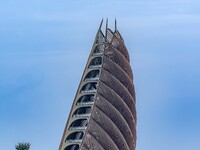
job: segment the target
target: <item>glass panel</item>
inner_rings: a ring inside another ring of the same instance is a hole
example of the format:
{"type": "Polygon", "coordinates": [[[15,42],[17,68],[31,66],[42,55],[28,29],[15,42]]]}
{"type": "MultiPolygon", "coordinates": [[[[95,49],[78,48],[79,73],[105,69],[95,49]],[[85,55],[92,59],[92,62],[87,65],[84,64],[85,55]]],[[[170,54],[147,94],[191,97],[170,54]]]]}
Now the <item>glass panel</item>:
{"type": "Polygon", "coordinates": [[[90,82],[92,83],[88,83],[83,86],[81,90],[81,92],[86,92],[95,91],[97,88],[97,83],[95,82],[90,82]]]}
{"type": "Polygon", "coordinates": [[[91,102],[94,102],[94,95],[92,94],[88,95],[81,96],[78,100],[77,103],[91,102]]]}
{"type": "Polygon", "coordinates": [[[99,72],[101,71],[97,70],[93,70],[91,71],[86,75],[85,80],[91,80],[99,78],[99,72]]]}
{"type": "Polygon", "coordinates": [[[63,150],[79,150],[79,145],[77,144],[73,144],[68,146],[63,150]]]}
{"type": "Polygon", "coordinates": [[[102,58],[100,57],[96,57],[92,59],[89,66],[90,67],[98,66],[102,64],[102,58]]]}
{"type": "Polygon", "coordinates": [[[86,127],[88,123],[88,120],[86,119],[78,119],[73,122],[72,123],[70,126],[71,127],[86,127]]]}
{"type": "Polygon", "coordinates": [[[80,107],[82,108],[78,108],[74,113],[74,115],[78,115],[89,114],[91,113],[91,107],[80,107]]]}
{"type": "Polygon", "coordinates": [[[69,135],[66,140],[81,140],[83,137],[84,133],[81,131],[79,132],[74,132],[69,135]]]}

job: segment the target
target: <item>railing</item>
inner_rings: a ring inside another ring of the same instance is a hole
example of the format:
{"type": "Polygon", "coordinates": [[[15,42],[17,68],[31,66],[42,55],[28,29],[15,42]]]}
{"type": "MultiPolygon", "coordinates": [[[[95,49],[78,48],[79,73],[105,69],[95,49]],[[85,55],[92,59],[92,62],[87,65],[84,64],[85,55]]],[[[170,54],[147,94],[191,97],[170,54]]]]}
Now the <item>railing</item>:
{"type": "Polygon", "coordinates": [[[80,106],[81,105],[93,105],[95,103],[93,101],[89,102],[80,102],[76,104],[80,106]]]}
{"type": "Polygon", "coordinates": [[[77,114],[74,116],[78,118],[79,117],[88,117],[92,115],[90,114],[77,114]]]}
{"type": "Polygon", "coordinates": [[[96,77],[92,78],[86,78],[85,81],[95,81],[99,79],[99,77],[96,77]]]}
{"type": "Polygon", "coordinates": [[[73,130],[84,130],[88,127],[71,127],[68,129],[73,130]]]}
{"type": "Polygon", "coordinates": [[[94,93],[98,90],[94,89],[91,89],[93,90],[86,90],[80,92],[82,93],[94,93]]]}
{"type": "Polygon", "coordinates": [[[82,139],[70,139],[68,140],[67,141],[67,142],[72,143],[81,143],[82,141],[82,139]]]}
{"type": "Polygon", "coordinates": [[[98,56],[103,55],[103,52],[97,52],[93,53],[93,56],[98,56]]]}

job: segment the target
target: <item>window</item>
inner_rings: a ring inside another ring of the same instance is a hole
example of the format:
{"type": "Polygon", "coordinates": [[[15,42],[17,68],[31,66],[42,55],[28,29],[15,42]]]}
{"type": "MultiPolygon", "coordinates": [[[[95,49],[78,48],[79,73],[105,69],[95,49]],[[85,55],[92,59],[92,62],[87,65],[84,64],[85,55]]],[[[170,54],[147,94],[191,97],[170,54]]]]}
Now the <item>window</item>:
{"type": "Polygon", "coordinates": [[[95,82],[90,82],[92,83],[88,83],[83,86],[81,90],[82,93],[87,92],[95,92],[97,88],[97,83],[95,82]]]}
{"type": "Polygon", "coordinates": [[[79,108],[75,111],[73,115],[86,115],[91,114],[91,107],[82,107],[80,108],[79,108]]]}
{"type": "Polygon", "coordinates": [[[73,144],[68,146],[63,150],[79,150],[79,145],[77,144],[73,144]]]}
{"type": "Polygon", "coordinates": [[[99,78],[99,75],[100,71],[98,70],[92,70],[89,72],[88,73],[85,78],[85,80],[94,80],[99,78]]]}
{"type": "Polygon", "coordinates": [[[98,66],[102,64],[102,57],[96,57],[92,59],[90,63],[89,67],[93,67],[98,66]]]}
{"type": "Polygon", "coordinates": [[[86,119],[79,119],[75,120],[75,121],[71,123],[70,128],[73,127],[86,127],[88,124],[88,120],[86,119]]]}
{"type": "Polygon", "coordinates": [[[88,94],[90,95],[84,95],[79,98],[77,102],[77,105],[84,104],[93,103],[94,101],[94,95],[92,94],[88,94]]]}
{"type": "Polygon", "coordinates": [[[81,140],[83,137],[84,133],[81,131],[77,131],[79,132],[74,132],[69,135],[66,140],[66,141],[77,140],[81,140]]]}

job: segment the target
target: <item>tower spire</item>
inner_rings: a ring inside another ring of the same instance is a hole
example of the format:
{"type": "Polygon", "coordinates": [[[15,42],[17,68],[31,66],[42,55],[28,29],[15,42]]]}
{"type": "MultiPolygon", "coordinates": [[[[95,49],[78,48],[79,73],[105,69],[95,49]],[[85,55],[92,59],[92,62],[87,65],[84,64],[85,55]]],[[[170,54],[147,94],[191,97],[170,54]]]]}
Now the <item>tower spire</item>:
{"type": "Polygon", "coordinates": [[[115,17],[115,34],[117,31],[117,19],[115,17]]]}
{"type": "Polygon", "coordinates": [[[106,31],[108,27],[108,17],[106,20],[106,31]]]}
{"type": "Polygon", "coordinates": [[[103,23],[103,18],[102,18],[99,28],[100,31],[103,23]]]}
{"type": "Polygon", "coordinates": [[[107,35],[108,23],[108,18],[106,20],[106,24],[105,35],[105,39],[107,42],[107,35]]]}

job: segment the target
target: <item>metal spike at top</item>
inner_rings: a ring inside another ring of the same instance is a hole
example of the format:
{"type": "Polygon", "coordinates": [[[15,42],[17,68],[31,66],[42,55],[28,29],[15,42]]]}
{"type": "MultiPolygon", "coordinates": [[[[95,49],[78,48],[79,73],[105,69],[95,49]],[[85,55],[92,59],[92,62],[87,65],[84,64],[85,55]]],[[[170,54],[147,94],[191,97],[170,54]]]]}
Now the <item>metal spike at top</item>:
{"type": "Polygon", "coordinates": [[[95,42],[96,41],[100,40],[99,39],[99,32],[101,32],[101,28],[103,23],[103,17],[102,20],[101,20],[99,28],[96,34],[95,42]]]}
{"type": "Polygon", "coordinates": [[[106,30],[108,27],[108,17],[106,20],[106,30]]]}
{"type": "Polygon", "coordinates": [[[108,23],[108,17],[106,20],[106,25],[105,36],[106,42],[107,40],[107,35],[108,23]]]}
{"type": "Polygon", "coordinates": [[[103,18],[102,18],[99,28],[100,31],[103,23],[103,18]]]}
{"type": "Polygon", "coordinates": [[[117,19],[115,17],[115,34],[117,31],[117,19]]]}

